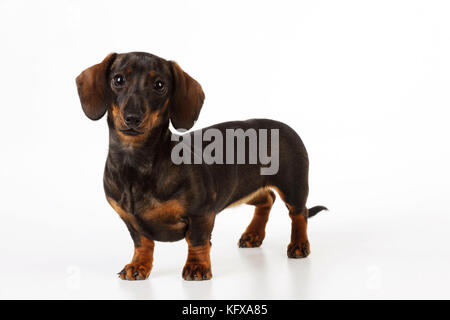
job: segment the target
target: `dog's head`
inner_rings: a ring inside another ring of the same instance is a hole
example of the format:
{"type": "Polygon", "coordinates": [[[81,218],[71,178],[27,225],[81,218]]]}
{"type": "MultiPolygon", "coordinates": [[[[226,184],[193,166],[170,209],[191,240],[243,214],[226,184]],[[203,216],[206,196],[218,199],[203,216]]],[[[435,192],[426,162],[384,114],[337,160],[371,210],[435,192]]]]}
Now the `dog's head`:
{"type": "Polygon", "coordinates": [[[176,62],[168,61],[151,54],[138,52],[123,54],[110,53],[102,62],[83,71],[76,79],[77,88],[83,110],[87,117],[93,120],[99,120],[108,110],[112,124],[119,135],[128,139],[146,136],[153,128],[162,124],[168,124],[169,119],[177,130],[187,130],[191,128],[198,117],[205,97],[200,84],[181,69],[176,62]]]}

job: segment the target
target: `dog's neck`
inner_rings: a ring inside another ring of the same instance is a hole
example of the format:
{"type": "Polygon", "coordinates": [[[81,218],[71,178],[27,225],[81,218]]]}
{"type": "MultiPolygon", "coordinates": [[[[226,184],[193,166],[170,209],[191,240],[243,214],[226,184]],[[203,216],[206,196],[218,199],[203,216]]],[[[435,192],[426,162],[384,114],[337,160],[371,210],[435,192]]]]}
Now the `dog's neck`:
{"type": "Polygon", "coordinates": [[[142,173],[146,173],[150,174],[155,165],[156,162],[164,160],[168,157],[170,158],[171,142],[171,133],[168,122],[152,129],[145,137],[126,137],[126,142],[124,139],[110,123],[108,123],[109,129],[109,145],[108,160],[113,162],[117,166],[121,166],[125,168],[130,167],[140,171],[142,173]]]}

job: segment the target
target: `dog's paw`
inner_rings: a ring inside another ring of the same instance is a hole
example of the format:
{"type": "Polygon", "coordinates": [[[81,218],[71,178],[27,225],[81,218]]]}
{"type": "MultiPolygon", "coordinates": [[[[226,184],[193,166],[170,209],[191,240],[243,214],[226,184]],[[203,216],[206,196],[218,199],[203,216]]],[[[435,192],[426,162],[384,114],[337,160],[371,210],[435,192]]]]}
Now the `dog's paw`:
{"type": "Polygon", "coordinates": [[[123,270],[118,273],[119,277],[123,280],[143,280],[147,279],[150,273],[151,269],[151,267],[143,264],[135,263],[131,263],[126,265],[123,269],[123,270]]]}
{"type": "Polygon", "coordinates": [[[291,243],[288,245],[287,254],[289,258],[306,258],[310,253],[310,245],[308,241],[307,241],[303,243],[291,243]]]}
{"type": "Polygon", "coordinates": [[[183,269],[182,276],[184,280],[192,281],[193,280],[208,280],[212,278],[211,266],[205,263],[187,263],[184,267],[183,269]]]}
{"type": "Polygon", "coordinates": [[[261,236],[259,233],[255,232],[246,232],[244,233],[243,233],[238,243],[239,247],[242,248],[252,248],[261,246],[262,242],[263,242],[264,236],[261,236]]]}

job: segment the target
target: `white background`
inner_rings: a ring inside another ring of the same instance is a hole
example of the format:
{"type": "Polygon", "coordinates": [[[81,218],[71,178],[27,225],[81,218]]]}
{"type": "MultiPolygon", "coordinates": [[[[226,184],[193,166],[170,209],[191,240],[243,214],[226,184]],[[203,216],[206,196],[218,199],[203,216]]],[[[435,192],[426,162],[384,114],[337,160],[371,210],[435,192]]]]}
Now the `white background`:
{"type": "Polygon", "coordinates": [[[0,6],[0,90],[1,96],[0,157],[0,298],[123,298],[127,299],[190,298],[302,299],[357,298],[450,298],[449,170],[450,36],[450,3],[446,1],[207,1],[1,1],[0,6]],[[93,123],[84,116],[79,103],[74,80],[81,71],[113,52],[144,51],[175,60],[202,84],[207,98],[195,129],[229,120],[265,117],[286,122],[300,134],[310,154],[310,206],[322,204],[331,208],[310,221],[309,231],[312,253],[307,259],[291,260],[285,255],[291,226],[285,207],[278,198],[270,216],[265,243],[258,249],[239,249],[236,243],[252,216],[252,207],[244,206],[219,214],[213,235],[212,262],[214,279],[206,282],[185,282],[180,277],[187,253],[185,242],[157,243],[153,271],[148,281],[134,282],[120,281],[115,274],[131,259],[133,245],[125,226],[105,201],[102,184],[103,170],[107,152],[107,128],[105,119],[93,123]]]}

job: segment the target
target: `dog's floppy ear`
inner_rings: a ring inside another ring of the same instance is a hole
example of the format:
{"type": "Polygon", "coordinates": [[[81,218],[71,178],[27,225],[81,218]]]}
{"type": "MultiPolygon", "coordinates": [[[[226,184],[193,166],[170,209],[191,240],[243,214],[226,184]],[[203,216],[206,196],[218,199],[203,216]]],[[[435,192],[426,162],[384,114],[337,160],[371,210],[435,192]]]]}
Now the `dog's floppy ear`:
{"type": "Polygon", "coordinates": [[[169,61],[173,76],[173,82],[174,86],[170,104],[170,116],[173,126],[178,130],[187,130],[193,127],[195,121],[197,120],[205,98],[204,93],[200,84],[181,69],[179,65],[173,61],[169,61]]]}
{"type": "Polygon", "coordinates": [[[98,120],[105,114],[111,99],[110,94],[111,94],[108,82],[108,77],[109,69],[116,56],[116,53],[111,53],[100,63],[93,66],[83,71],[76,79],[77,88],[82,108],[87,117],[93,120],[98,120]]]}

